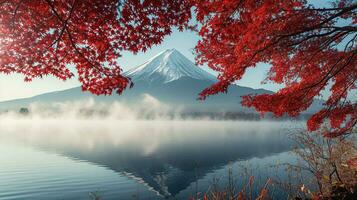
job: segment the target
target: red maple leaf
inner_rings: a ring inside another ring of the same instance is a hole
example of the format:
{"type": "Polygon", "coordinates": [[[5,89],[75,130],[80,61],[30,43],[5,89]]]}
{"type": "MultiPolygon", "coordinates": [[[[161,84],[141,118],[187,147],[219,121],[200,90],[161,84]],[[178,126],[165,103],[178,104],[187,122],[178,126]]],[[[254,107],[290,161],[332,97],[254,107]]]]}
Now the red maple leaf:
{"type": "Polygon", "coordinates": [[[314,100],[330,85],[330,94],[323,109],[312,116],[308,122],[309,131],[318,130],[323,122],[330,121],[331,129],[325,136],[333,137],[349,133],[357,123],[357,100],[348,97],[356,93],[357,68],[356,53],[357,35],[356,18],[357,3],[352,0],[336,0],[330,7],[318,8],[308,4],[306,0],[217,0],[213,1],[199,0],[128,0],[124,1],[114,0],[6,0],[0,2],[0,73],[19,73],[24,75],[26,81],[46,75],[52,75],[64,80],[74,76],[67,66],[71,64],[75,65],[78,77],[83,89],[96,94],[105,94],[120,93],[132,83],[130,79],[122,75],[122,71],[116,60],[121,57],[120,51],[127,50],[133,52],[145,51],[153,46],[162,42],[163,38],[172,32],[172,28],[197,30],[201,38],[196,47],[198,64],[206,64],[212,69],[218,72],[218,82],[200,93],[200,99],[221,92],[226,92],[229,85],[242,78],[248,68],[254,68],[260,63],[267,63],[272,66],[266,80],[286,86],[274,94],[251,95],[243,98],[243,105],[254,108],[262,113],[271,112],[278,116],[287,115],[296,116],[310,107],[314,100]]]}

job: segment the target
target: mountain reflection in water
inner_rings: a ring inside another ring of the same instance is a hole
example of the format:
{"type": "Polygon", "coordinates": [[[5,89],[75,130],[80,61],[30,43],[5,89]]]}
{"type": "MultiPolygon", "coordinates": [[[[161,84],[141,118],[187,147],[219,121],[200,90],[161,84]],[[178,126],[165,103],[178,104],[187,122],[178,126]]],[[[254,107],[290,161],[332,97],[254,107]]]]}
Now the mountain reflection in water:
{"type": "MultiPolygon", "coordinates": [[[[160,196],[168,198],[177,196],[180,192],[189,188],[191,184],[216,171],[226,167],[229,163],[241,160],[248,160],[254,158],[262,158],[290,150],[292,143],[287,136],[294,123],[282,122],[270,122],[266,121],[254,122],[219,121],[81,121],[73,122],[69,121],[60,123],[49,120],[36,125],[26,120],[18,124],[1,123],[0,143],[13,143],[28,146],[42,152],[68,157],[72,160],[84,161],[97,166],[101,166],[118,173],[122,176],[135,180],[146,187],[149,191],[153,191],[160,196]]],[[[0,167],[0,181],[1,179],[1,165],[0,167]]],[[[51,185],[44,180],[44,184],[51,185]]],[[[107,197],[115,199],[121,197],[107,197]]]]}

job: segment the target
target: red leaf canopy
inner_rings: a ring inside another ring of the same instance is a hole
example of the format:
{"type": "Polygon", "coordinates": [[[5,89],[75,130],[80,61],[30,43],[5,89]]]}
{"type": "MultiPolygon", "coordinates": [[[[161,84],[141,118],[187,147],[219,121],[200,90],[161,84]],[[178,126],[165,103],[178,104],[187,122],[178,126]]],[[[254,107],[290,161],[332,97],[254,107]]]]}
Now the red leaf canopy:
{"type": "Polygon", "coordinates": [[[327,135],[332,137],[349,133],[357,123],[357,108],[356,97],[349,98],[356,94],[357,64],[356,66],[357,20],[357,3],[352,0],[337,0],[327,8],[317,8],[309,4],[304,0],[216,0],[212,1],[200,0],[60,0],[2,0],[0,4],[0,73],[19,73],[24,75],[26,81],[46,75],[52,75],[64,80],[74,76],[67,66],[74,65],[83,89],[96,94],[105,94],[120,93],[131,84],[130,78],[122,76],[121,68],[117,63],[121,51],[126,50],[134,52],[144,51],[156,44],[160,44],[165,36],[170,34],[173,27],[184,29],[196,29],[201,38],[196,47],[197,63],[205,64],[219,73],[218,82],[200,93],[200,99],[221,92],[226,92],[229,85],[242,78],[248,68],[256,67],[258,63],[268,63],[272,66],[266,80],[286,86],[274,94],[254,95],[243,97],[243,105],[255,108],[262,113],[271,112],[278,116],[286,115],[295,116],[308,108],[316,97],[330,85],[330,94],[323,109],[311,117],[307,124],[310,131],[317,130],[328,118],[331,130],[327,135]],[[193,15],[196,19],[192,21],[193,15]]]}

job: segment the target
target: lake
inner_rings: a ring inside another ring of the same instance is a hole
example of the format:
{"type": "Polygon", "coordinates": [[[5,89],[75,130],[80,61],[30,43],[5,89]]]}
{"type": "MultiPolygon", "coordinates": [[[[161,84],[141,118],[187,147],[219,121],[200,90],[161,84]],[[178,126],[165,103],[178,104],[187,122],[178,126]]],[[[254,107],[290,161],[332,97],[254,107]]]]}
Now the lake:
{"type": "MultiPolygon", "coordinates": [[[[4,200],[15,199],[90,199],[89,193],[94,193],[105,199],[186,199],[198,192],[205,192],[218,180],[223,187],[227,182],[230,170],[237,183],[237,188],[247,176],[243,174],[255,175],[258,184],[263,185],[267,178],[277,174],[284,179],[286,175],[284,170],[273,168],[278,163],[295,162],[296,158],[289,152],[294,143],[287,136],[297,127],[303,126],[301,122],[241,121],[212,121],[208,120],[176,121],[159,121],[79,120],[22,120],[0,120],[0,199],[4,200]],[[243,170],[250,169],[249,173],[243,170]]],[[[271,196],[278,198],[284,198],[285,194],[275,187],[271,192],[271,196]]]]}

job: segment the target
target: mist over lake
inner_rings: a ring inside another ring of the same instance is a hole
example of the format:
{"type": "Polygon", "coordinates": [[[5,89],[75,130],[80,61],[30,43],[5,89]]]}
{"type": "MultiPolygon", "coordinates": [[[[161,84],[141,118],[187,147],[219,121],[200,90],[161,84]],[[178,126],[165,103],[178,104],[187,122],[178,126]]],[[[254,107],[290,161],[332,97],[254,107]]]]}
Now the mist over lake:
{"type": "MultiPolygon", "coordinates": [[[[237,187],[242,188],[249,177],[255,177],[257,188],[253,190],[255,197],[268,179],[278,175],[283,180],[289,178],[284,170],[273,167],[280,163],[296,163],[296,157],[290,152],[294,144],[289,135],[304,128],[304,122],[286,118],[279,120],[269,115],[264,118],[252,109],[244,108],[240,105],[241,95],[252,94],[271,93],[271,91],[256,89],[235,85],[230,88],[230,93],[217,95],[204,101],[197,101],[198,92],[215,82],[215,77],[199,68],[175,49],[171,49],[162,52],[138,67],[126,72],[135,82],[135,87],[119,96],[97,96],[82,92],[80,88],[76,88],[43,94],[29,98],[0,102],[0,150],[6,153],[0,154],[0,199],[88,199],[98,197],[105,199],[188,199],[196,194],[204,194],[218,181],[217,185],[224,186],[234,178],[237,187]]],[[[276,186],[268,195],[277,198],[285,198],[288,194],[276,186]]]]}
{"type": "MultiPolygon", "coordinates": [[[[232,168],[237,175],[242,172],[238,166],[244,162],[248,162],[258,169],[262,179],[272,173],[268,166],[281,162],[294,160],[293,156],[289,153],[292,143],[287,134],[296,127],[296,123],[263,121],[256,122],[242,121],[182,120],[127,120],[123,121],[113,120],[82,120],[72,121],[49,119],[34,123],[33,118],[11,122],[1,123],[0,146],[3,153],[0,157],[0,199],[6,199],[27,198],[34,199],[62,198],[67,199],[89,199],[88,193],[98,191],[104,199],[130,199],[139,194],[140,199],[187,198],[195,191],[198,183],[198,190],[205,190],[212,182],[214,177],[227,176],[227,168],[232,168]]],[[[222,184],[226,181],[223,177],[222,184]]]]}

